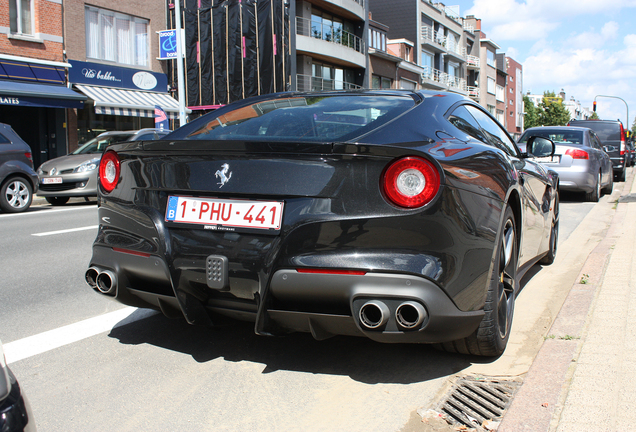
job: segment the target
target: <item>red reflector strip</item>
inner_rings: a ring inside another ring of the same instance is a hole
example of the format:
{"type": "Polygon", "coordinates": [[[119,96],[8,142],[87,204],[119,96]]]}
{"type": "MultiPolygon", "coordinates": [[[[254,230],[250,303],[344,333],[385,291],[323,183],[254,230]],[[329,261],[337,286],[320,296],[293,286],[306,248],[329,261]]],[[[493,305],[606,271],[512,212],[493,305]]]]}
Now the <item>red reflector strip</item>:
{"type": "Polygon", "coordinates": [[[125,249],[113,247],[112,250],[116,252],[124,253],[143,257],[147,257],[146,258],[151,256],[151,254],[143,252],[125,249]]]}
{"type": "Polygon", "coordinates": [[[312,269],[300,268],[295,270],[299,273],[323,274],[346,275],[364,275],[368,272],[364,271],[346,270],[321,269],[312,269]]]}

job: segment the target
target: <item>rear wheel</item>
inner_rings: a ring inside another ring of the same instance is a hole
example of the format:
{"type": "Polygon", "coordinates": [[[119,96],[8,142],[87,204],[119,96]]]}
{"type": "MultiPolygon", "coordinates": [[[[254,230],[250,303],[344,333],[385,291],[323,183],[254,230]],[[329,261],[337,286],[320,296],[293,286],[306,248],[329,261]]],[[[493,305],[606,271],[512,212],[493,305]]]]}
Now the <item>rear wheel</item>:
{"type": "Polygon", "coordinates": [[[596,177],[596,182],[593,191],[586,193],[586,201],[594,202],[598,202],[601,194],[601,173],[599,172],[596,177]]]}
{"type": "Polygon", "coordinates": [[[67,203],[69,199],[69,197],[47,197],[45,198],[47,202],[54,206],[58,206],[63,205],[67,203]]]}
{"type": "Polygon", "coordinates": [[[513,318],[517,281],[518,252],[516,237],[516,228],[514,215],[511,209],[506,208],[504,222],[497,247],[496,256],[491,276],[484,309],[485,314],[477,330],[470,336],[464,339],[447,343],[439,344],[436,347],[445,351],[484,356],[497,356],[503,353],[508,342],[513,318]]]}
{"type": "Polygon", "coordinates": [[[613,189],[613,175],[612,173],[609,177],[609,183],[602,189],[603,194],[609,195],[612,193],[613,189]]]}
{"type": "Polygon", "coordinates": [[[619,173],[618,180],[620,182],[625,182],[626,180],[626,170],[625,166],[620,174],[619,173]]]}
{"type": "Polygon", "coordinates": [[[559,223],[559,199],[558,194],[555,199],[554,211],[553,213],[549,244],[549,248],[548,252],[539,262],[540,264],[545,265],[551,265],[554,261],[556,257],[558,243],[559,223]]]}
{"type": "Polygon", "coordinates": [[[14,213],[26,211],[32,203],[32,187],[28,181],[20,177],[11,177],[3,183],[0,189],[0,208],[5,212],[10,213],[14,213]]]}

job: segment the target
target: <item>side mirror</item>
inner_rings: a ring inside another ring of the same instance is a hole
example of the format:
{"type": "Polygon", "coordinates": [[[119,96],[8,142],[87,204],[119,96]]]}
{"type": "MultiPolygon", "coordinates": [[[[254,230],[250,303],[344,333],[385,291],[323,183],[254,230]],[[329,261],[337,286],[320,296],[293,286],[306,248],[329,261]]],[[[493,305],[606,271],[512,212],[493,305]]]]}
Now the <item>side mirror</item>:
{"type": "Polygon", "coordinates": [[[606,152],[610,152],[618,150],[615,148],[617,147],[615,147],[611,145],[607,145],[603,147],[606,152]]]}
{"type": "Polygon", "coordinates": [[[528,138],[526,146],[526,156],[540,158],[553,156],[556,148],[555,143],[551,140],[544,137],[536,136],[532,136],[528,138]]]}

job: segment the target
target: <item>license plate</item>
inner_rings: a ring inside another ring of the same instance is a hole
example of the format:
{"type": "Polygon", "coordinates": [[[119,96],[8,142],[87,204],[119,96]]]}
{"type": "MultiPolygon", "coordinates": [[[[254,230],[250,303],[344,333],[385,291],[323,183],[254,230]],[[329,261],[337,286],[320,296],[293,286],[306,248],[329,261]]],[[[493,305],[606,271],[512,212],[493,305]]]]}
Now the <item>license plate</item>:
{"type": "Polygon", "coordinates": [[[205,225],[207,229],[242,228],[271,230],[280,230],[282,221],[283,202],[231,199],[201,198],[177,196],[169,196],[165,220],[171,222],[205,225]]]}
{"type": "Polygon", "coordinates": [[[538,158],[535,158],[536,161],[542,163],[560,163],[560,155],[555,155],[551,157],[550,156],[538,158]]]}
{"type": "Polygon", "coordinates": [[[42,184],[61,184],[62,182],[62,178],[60,177],[51,177],[47,178],[43,178],[42,180],[42,184]]]}

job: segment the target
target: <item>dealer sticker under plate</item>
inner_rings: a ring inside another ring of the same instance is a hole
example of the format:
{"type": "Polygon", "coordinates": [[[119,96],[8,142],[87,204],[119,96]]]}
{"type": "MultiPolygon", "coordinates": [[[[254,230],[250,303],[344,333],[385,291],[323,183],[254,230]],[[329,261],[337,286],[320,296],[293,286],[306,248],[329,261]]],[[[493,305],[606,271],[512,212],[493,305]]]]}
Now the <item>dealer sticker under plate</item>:
{"type": "Polygon", "coordinates": [[[218,227],[228,227],[273,230],[280,230],[282,221],[283,202],[231,199],[201,198],[177,196],[169,196],[165,219],[169,222],[173,222],[204,225],[214,229],[218,227]]]}

